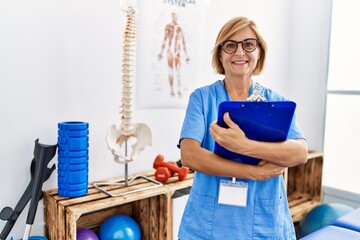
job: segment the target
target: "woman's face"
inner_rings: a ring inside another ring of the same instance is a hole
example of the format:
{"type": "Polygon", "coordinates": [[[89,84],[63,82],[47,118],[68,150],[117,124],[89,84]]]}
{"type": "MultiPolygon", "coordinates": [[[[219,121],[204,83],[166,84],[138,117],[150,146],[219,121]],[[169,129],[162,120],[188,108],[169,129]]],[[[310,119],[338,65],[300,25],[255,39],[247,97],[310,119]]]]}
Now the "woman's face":
{"type": "MultiPolygon", "coordinates": [[[[251,78],[254,70],[257,64],[260,54],[259,45],[255,50],[251,52],[247,52],[242,48],[242,44],[239,42],[237,49],[234,53],[229,54],[221,49],[220,52],[220,59],[222,63],[223,67],[225,71],[225,78],[233,78],[233,77],[237,78],[241,77],[242,78],[247,77],[251,78]]],[[[229,39],[237,42],[246,40],[247,39],[257,39],[256,35],[249,26],[244,29],[239,31],[235,34],[229,39]]]]}

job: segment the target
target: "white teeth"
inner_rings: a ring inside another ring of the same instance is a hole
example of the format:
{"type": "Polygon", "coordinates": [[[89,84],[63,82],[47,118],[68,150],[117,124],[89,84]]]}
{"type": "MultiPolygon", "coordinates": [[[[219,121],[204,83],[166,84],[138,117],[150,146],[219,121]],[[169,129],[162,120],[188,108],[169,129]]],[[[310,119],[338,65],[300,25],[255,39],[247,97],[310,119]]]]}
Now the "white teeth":
{"type": "Polygon", "coordinates": [[[246,63],[246,61],[233,61],[234,64],[242,64],[246,63]]]}

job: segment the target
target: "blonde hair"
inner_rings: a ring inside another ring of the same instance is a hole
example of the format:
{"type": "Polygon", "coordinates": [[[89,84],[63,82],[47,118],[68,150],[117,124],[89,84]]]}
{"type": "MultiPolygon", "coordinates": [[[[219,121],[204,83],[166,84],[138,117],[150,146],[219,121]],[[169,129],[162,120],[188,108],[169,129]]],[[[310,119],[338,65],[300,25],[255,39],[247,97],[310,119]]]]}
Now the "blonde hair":
{"type": "Polygon", "coordinates": [[[237,32],[246,28],[246,27],[250,27],[256,35],[259,42],[259,46],[258,47],[260,51],[260,56],[257,64],[253,72],[253,75],[259,75],[262,71],[264,67],[267,51],[267,45],[265,41],[259,32],[255,23],[251,20],[245,17],[235,17],[227,22],[220,30],[216,39],[215,46],[213,50],[212,59],[212,64],[216,73],[224,75],[226,73],[220,60],[221,43],[229,39],[237,32]]]}

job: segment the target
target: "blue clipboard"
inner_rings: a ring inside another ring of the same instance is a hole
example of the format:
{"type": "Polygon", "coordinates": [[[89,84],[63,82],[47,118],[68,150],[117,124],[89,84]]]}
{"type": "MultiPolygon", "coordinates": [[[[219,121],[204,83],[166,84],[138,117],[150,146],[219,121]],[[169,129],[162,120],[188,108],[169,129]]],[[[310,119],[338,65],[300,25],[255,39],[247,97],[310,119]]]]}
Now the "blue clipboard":
{"type": "MultiPolygon", "coordinates": [[[[221,103],[220,102],[217,122],[219,126],[228,128],[223,119],[224,113],[229,112],[231,118],[244,132],[247,137],[252,140],[268,142],[278,142],[286,140],[288,133],[294,114],[296,106],[296,103],[291,101],[262,102],[226,101],[221,103]]],[[[259,159],[232,152],[224,148],[215,142],[214,152],[219,155],[227,159],[243,163],[255,165],[259,164],[259,159]]]]}

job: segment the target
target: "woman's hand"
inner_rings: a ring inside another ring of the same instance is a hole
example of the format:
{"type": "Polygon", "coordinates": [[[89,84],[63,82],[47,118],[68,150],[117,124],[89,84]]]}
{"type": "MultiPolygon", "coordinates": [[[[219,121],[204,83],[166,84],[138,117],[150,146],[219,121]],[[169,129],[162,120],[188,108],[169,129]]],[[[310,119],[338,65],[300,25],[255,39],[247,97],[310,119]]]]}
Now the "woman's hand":
{"type": "Polygon", "coordinates": [[[219,126],[216,121],[212,122],[210,129],[210,133],[215,141],[223,147],[233,152],[264,160],[280,166],[290,167],[306,163],[307,159],[307,144],[305,139],[290,139],[278,142],[269,142],[257,141],[247,138],[243,130],[235,123],[230,119],[229,113],[225,113],[223,117],[224,121],[230,128],[224,128],[219,126]]]}
{"type": "Polygon", "coordinates": [[[280,166],[263,160],[259,162],[260,163],[256,166],[258,170],[254,171],[254,180],[266,180],[270,178],[276,177],[283,174],[286,169],[286,167],[280,166]]]}
{"type": "Polygon", "coordinates": [[[264,180],[275,177],[282,174],[286,168],[272,163],[264,160],[260,161],[258,165],[252,165],[248,164],[240,163],[223,158],[206,149],[202,148],[200,144],[197,140],[187,138],[181,139],[181,160],[183,165],[188,167],[195,171],[196,171],[211,175],[233,177],[249,179],[254,180],[264,180]]]}
{"type": "Polygon", "coordinates": [[[224,121],[229,127],[230,128],[224,128],[219,126],[216,121],[212,122],[211,126],[210,127],[210,133],[215,141],[223,147],[233,152],[241,153],[244,154],[245,152],[246,143],[250,141],[245,135],[243,131],[236,123],[232,121],[229,115],[229,113],[225,113],[223,117],[224,121]]]}

